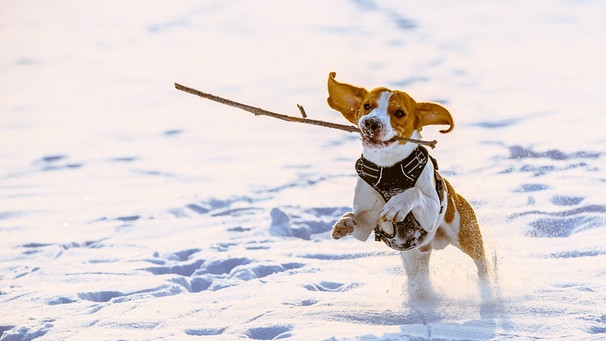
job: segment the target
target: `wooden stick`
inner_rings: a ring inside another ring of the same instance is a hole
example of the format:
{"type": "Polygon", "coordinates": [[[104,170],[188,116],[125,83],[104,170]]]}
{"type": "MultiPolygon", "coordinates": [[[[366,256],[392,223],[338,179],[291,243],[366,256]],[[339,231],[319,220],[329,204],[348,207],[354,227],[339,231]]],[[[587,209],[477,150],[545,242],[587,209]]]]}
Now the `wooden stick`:
{"type": "MultiPolygon", "coordinates": [[[[295,122],[316,125],[345,131],[355,133],[360,133],[360,130],[355,126],[339,124],[330,122],[312,119],[307,118],[307,114],[301,105],[297,104],[302,116],[303,117],[295,117],[268,111],[260,108],[237,102],[231,100],[207,93],[182,85],[178,83],[174,83],[175,89],[182,91],[223,104],[241,109],[252,113],[257,116],[268,116],[290,122],[295,122]]],[[[435,149],[436,141],[428,141],[406,138],[397,138],[400,140],[425,145],[435,149]]]]}
{"type": "Polygon", "coordinates": [[[297,105],[297,106],[299,109],[303,118],[307,118],[307,115],[302,105],[298,104],[297,105]]]}

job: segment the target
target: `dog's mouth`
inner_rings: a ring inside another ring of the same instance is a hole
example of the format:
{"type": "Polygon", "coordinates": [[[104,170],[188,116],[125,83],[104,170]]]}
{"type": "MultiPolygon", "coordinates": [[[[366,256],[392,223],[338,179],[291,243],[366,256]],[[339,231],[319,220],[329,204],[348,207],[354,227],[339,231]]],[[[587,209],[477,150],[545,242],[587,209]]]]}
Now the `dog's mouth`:
{"type": "Polygon", "coordinates": [[[373,138],[368,137],[363,134],[362,137],[363,142],[366,146],[374,148],[381,148],[386,147],[398,142],[399,140],[398,136],[397,135],[393,137],[390,139],[384,141],[373,138]]]}

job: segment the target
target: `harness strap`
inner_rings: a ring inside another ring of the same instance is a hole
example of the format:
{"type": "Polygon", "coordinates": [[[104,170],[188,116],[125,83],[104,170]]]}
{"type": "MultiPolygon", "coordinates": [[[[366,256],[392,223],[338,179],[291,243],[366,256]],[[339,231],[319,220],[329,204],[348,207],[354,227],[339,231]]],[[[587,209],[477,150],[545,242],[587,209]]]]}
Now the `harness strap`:
{"type": "MultiPolygon", "coordinates": [[[[438,173],[439,167],[437,161],[437,160],[430,155],[430,159],[431,159],[434,166],[434,170],[435,188],[439,198],[441,204],[444,198],[444,182],[443,178],[439,172],[438,173]]],[[[441,214],[443,210],[443,205],[441,205],[440,208],[439,214],[441,214]]]]}

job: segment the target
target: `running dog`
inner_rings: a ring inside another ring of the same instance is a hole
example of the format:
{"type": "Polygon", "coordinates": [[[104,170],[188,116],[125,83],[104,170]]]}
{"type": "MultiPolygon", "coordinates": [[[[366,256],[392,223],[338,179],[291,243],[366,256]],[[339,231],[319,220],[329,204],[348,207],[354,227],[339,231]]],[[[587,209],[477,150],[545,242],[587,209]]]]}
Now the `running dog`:
{"type": "Polygon", "coordinates": [[[349,235],[364,242],[373,231],[376,240],[382,242],[401,253],[408,280],[409,295],[413,298],[430,297],[433,293],[429,279],[428,265],[432,249],[443,249],[450,243],[471,257],[475,263],[481,280],[487,280],[488,268],[481,232],[472,206],[439,174],[437,163],[424,147],[403,139],[407,138],[420,139],[422,127],[429,125],[449,125],[442,133],[453,131],[454,121],[448,110],[439,104],[427,102],[417,102],[405,92],[380,87],[370,90],[335,81],[336,73],[331,72],[328,79],[328,103],[331,108],[338,111],[350,122],[358,126],[361,132],[363,154],[357,161],[355,166],[358,177],[353,203],[353,212],[345,213],[332,227],[332,237],[337,240],[349,235]]]}

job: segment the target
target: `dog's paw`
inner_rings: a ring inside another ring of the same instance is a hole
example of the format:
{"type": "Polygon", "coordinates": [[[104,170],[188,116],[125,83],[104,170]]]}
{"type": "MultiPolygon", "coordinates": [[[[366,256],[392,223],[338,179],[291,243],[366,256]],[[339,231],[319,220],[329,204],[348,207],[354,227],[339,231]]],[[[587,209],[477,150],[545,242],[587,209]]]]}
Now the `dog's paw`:
{"type": "Polygon", "coordinates": [[[380,219],[383,221],[389,221],[395,223],[403,221],[408,213],[417,205],[420,200],[420,192],[417,188],[412,188],[407,190],[402,193],[396,195],[389,200],[384,206],[380,214],[380,219]]]}
{"type": "Polygon", "coordinates": [[[337,240],[352,234],[355,227],[358,223],[354,220],[354,216],[353,212],[349,212],[344,215],[333,225],[332,232],[332,238],[337,240]]]}

